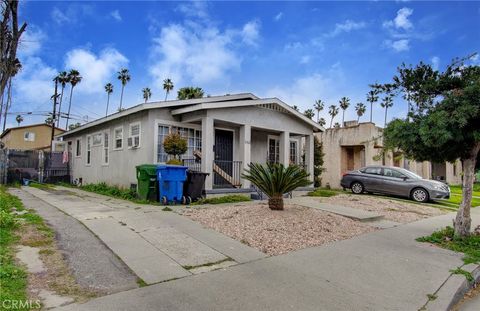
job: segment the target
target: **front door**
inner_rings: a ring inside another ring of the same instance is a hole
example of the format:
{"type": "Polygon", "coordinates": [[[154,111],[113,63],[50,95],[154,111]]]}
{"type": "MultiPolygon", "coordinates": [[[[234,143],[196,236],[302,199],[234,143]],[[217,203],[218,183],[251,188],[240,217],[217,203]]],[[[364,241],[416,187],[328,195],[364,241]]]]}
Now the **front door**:
{"type": "MultiPolygon", "coordinates": [[[[215,153],[215,163],[218,167],[232,177],[233,165],[233,131],[215,129],[215,148],[214,146],[215,153]]],[[[214,185],[219,186],[230,186],[230,184],[223,179],[218,173],[214,173],[214,185]]]]}

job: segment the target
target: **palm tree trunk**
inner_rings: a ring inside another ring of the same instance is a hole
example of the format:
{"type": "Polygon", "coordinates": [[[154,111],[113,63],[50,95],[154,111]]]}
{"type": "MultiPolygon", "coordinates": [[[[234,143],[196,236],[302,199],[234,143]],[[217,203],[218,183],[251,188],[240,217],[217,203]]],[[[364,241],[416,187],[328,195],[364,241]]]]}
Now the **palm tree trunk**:
{"type": "Polygon", "coordinates": [[[372,123],[373,108],[373,102],[371,102],[370,109],[370,123],[372,123]]]}
{"type": "Polygon", "coordinates": [[[345,110],[343,110],[342,115],[342,125],[340,126],[344,127],[344,116],[345,110]]]}
{"type": "Polygon", "coordinates": [[[319,121],[319,112],[321,111],[317,110],[317,124],[319,121]]]}
{"type": "Polygon", "coordinates": [[[106,117],[108,115],[109,101],[110,94],[107,94],[107,98],[106,113],[106,117]]]}
{"type": "Polygon", "coordinates": [[[470,153],[469,157],[463,161],[463,169],[464,177],[463,175],[462,196],[462,200],[454,222],[455,236],[460,237],[465,237],[470,234],[471,224],[471,218],[470,213],[472,197],[472,191],[475,175],[475,169],[476,161],[480,147],[480,143],[477,143],[476,145],[470,153]]]}
{"type": "Polygon", "coordinates": [[[70,94],[68,110],[67,115],[67,117],[65,129],[68,130],[68,126],[70,117],[71,105],[73,92],[74,86],[72,85],[70,94]]]}
{"type": "Polygon", "coordinates": [[[332,128],[333,120],[333,116],[332,116],[330,124],[330,128],[332,128]]]}
{"type": "Polygon", "coordinates": [[[8,82],[7,91],[7,100],[5,106],[3,129],[2,132],[5,131],[6,125],[7,116],[9,108],[11,104],[11,82],[12,78],[10,78],[8,82]]]}
{"type": "Polygon", "coordinates": [[[125,85],[122,84],[121,96],[120,101],[119,112],[122,108],[122,104],[123,98],[124,89],[125,85]]]}
{"type": "Polygon", "coordinates": [[[3,110],[4,102],[4,96],[3,93],[0,99],[0,125],[1,123],[3,110]]]}
{"type": "Polygon", "coordinates": [[[281,195],[277,195],[270,197],[268,200],[268,205],[271,210],[284,210],[284,203],[283,196],[281,195]]]}
{"type": "Polygon", "coordinates": [[[386,127],[387,119],[388,107],[386,107],[385,110],[385,116],[384,123],[384,127],[386,127]]]}
{"type": "Polygon", "coordinates": [[[167,101],[168,93],[170,92],[166,91],[165,97],[165,101],[167,101]]]}
{"type": "Polygon", "coordinates": [[[61,109],[63,97],[64,89],[65,88],[62,84],[62,92],[60,98],[58,114],[57,127],[61,126],[60,125],[61,113],[61,109]]]}

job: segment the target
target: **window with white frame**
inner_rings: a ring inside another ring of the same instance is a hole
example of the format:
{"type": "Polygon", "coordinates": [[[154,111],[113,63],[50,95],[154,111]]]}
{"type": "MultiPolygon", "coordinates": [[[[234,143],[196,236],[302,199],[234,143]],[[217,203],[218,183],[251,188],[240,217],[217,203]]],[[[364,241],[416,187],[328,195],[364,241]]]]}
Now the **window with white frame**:
{"type": "Polygon", "coordinates": [[[275,138],[269,138],[268,141],[268,162],[271,163],[278,163],[279,161],[280,148],[279,145],[279,140],[275,138]]]}
{"type": "Polygon", "coordinates": [[[29,141],[31,142],[35,141],[35,133],[31,132],[25,132],[24,135],[24,139],[25,141],[29,141]]]}
{"type": "Polygon", "coordinates": [[[103,146],[103,164],[108,164],[109,162],[109,133],[107,132],[104,133],[103,146]]]}
{"type": "Polygon", "coordinates": [[[86,164],[89,165],[91,164],[91,150],[92,144],[91,146],[92,141],[92,137],[91,136],[87,136],[86,153],[86,164]]]}
{"type": "Polygon", "coordinates": [[[121,127],[114,129],[114,149],[122,149],[123,147],[123,128],[121,127]]]}
{"type": "Polygon", "coordinates": [[[298,144],[297,141],[290,141],[290,164],[298,164],[298,147],[297,149],[298,144]]]}
{"type": "Polygon", "coordinates": [[[76,144],[75,155],[78,157],[82,156],[81,155],[81,139],[76,139],[76,144]]]}
{"type": "Polygon", "coordinates": [[[129,148],[136,148],[140,147],[140,132],[141,128],[140,127],[140,123],[133,123],[129,125],[129,136],[127,140],[127,144],[129,148]]]}
{"type": "Polygon", "coordinates": [[[157,155],[157,162],[161,163],[169,160],[169,155],[165,152],[163,144],[165,137],[171,133],[179,133],[187,142],[187,150],[185,154],[180,157],[183,158],[192,158],[195,150],[201,151],[201,131],[191,128],[172,126],[162,125],[158,125],[157,155]]]}

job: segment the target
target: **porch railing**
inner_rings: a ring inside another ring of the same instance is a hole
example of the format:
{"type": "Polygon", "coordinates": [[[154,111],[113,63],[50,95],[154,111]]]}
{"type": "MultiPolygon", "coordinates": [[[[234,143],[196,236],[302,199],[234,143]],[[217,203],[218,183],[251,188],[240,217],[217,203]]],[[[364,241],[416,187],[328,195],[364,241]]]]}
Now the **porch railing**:
{"type": "Polygon", "coordinates": [[[185,158],[187,159],[182,159],[183,165],[187,167],[191,170],[200,172],[201,170],[201,159],[195,158],[185,158]]]}
{"type": "Polygon", "coordinates": [[[241,176],[243,167],[242,166],[242,161],[228,161],[214,160],[213,164],[214,178],[213,183],[214,187],[222,188],[239,187],[241,186],[241,176]]]}

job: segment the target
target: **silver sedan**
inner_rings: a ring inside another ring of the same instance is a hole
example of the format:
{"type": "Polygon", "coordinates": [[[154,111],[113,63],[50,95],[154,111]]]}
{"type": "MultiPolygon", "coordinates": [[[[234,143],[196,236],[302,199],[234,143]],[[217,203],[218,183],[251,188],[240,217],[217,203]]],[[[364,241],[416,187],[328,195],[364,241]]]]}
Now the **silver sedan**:
{"type": "Polygon", "coordinates": [[[439,181],[423,179],[422,177],[408,170],[396,167],[378,166],[369,166],[357,170],[351,171],[343,175],[341,182],[341,186],[345,189],[351,189],[352,193],[359,194],[364,192],[375,193],[379,193],[407,197],[419,202],[426,202],[435,199],[448,199],[450,196],[450,190],[449,186],[439,181]]]}

